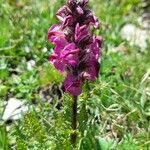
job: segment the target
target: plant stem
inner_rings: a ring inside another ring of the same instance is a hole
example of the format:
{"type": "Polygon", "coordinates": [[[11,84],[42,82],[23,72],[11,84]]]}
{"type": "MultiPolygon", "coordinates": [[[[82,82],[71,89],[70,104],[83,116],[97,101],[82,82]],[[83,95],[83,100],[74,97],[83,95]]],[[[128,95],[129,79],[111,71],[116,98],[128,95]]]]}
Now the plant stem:
{"type": "Polygon", "coordinates": [[[71,125],[73,132],[72,134],[71,132],[71,142],[74,146],[75,145],[77,136],[76,132],[77,124],[77,96],[73,96],[72,112],[72,119],[71,117],[72,121],[71,125]]]}

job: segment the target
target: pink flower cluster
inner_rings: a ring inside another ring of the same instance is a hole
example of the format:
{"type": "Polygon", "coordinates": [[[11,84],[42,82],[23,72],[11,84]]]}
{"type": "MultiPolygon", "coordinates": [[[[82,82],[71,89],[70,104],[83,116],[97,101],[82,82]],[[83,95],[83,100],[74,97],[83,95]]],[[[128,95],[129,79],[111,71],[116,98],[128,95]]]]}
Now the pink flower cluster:
{"type": "Polygon", "coordinates": [[[98,77],[99,71],[100,66],[98,60],[100,58],[101,54],[100,50],[102,42],[101,37],[97,37],[91,34],[91,27],[99,28],[99,23],[97,18],[93,14],[87,7],[88,0],[68,0],[67,4],[59,9],[56,15],[60,23],[61,24],[52,25],[48,32],[48,40],[55,45],[54,53],[49,56],[49,61],[54,65],[56,69],[63,73],[66,72],[67,75],[63,85],[66,92],[74,96],[79,96],[82,92],[82,85],[85,80],[89,80],[94,81],[98,77]]]}

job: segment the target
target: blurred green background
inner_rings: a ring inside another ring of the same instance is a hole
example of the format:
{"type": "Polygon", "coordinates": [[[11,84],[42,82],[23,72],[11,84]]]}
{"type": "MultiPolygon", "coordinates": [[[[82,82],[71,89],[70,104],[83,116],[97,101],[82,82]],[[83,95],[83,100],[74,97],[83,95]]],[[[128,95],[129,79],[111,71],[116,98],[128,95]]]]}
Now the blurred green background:
{"type": "MultiPolygon", "coordinates": [[[[54,46],[47,41],[47,32],[49,27],[56,22],[55,14],[59,7],[65,3],[65,0],[0,0],[0,118],[2,117],[6,102],[11,96],[26,102],[29,105],[36,103],[30,110],[30,111],[19,120],[14,122],[10,125],[2,122],[0,126],[0,149],[5,150],[17,149],[18,150],[69,150],[73,149],[70,143],[69,136],[71,132],[70,123],[71,99],[68,95],[64,94],[62,98],[63,100],[63,106],[61,110],[57,110],[55,107],[60,101],[57,94],[55,96],[51,88],[52,85],[62,86],[63,77],[48,63],[48,57],[54,46]],[[40,97],[40,93],[47,90],[49,91],[44,96],[52,95],[54,100],[52,104],[40,97]]],[[[150,45],[143,51],[137,46],[131,46],[128,41],[122,39],[120,33],[122,27],[126,24],[133,24],[139,27],[137,19],[143,12],[143,2],[139,0],[91,0],[89,5],[98,17],[101,23],[101,29],[95,33],[104,37],[104,42],[102,52],[101,67],[100,76],[96,83],[91,83],[84,88],[84,94],[81,95],[78,101],[78,137],[76,149],[81,150],[150,150],[150,49],[150,45]]]]}

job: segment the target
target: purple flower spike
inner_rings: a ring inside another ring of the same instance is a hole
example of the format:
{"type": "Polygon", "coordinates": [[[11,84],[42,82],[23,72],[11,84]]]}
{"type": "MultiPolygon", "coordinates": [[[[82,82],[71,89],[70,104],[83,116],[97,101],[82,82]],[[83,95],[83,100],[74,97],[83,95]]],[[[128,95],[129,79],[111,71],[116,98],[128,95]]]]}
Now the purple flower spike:
{"type": "Polygon", "coordinates": [[[100,67],[100,65],[98,61],[101,56],[101,52],[102,38],[100,37],[93,36],[90,30],[92,27],[99,28],[99,23],[98,18],[94,16],[92,12],[87,7],[88,0],[68,0],[67,4],[59,9],[56,15],[60,23],[59,25],[55,25],[51,26],[48,32],[48,40],[55,45],[54,49],[54,53],[49,56],[49,61],[54,65],[56,69],[65,74],[68,74],[64,82],[65,93],[66,92],[74,96],[79,96],[82,92],[82,85],[85,80],[94,81],[98,78],[100,67]]]}

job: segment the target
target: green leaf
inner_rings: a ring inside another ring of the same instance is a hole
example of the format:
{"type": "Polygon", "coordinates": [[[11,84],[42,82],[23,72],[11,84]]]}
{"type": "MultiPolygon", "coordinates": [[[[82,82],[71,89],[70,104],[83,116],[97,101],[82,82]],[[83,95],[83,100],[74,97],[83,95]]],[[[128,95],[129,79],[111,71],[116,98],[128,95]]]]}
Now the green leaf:
{"type": "Polygon", "coordinates": [[[62,82],[64,78],[62,74],[55,69],[51,64],[46,64],[46,66],[42,67],[40,71],[40,84],[43,85],[53,83],[61,83],[62,82]]]}
{"type": "Polygon", "coordinates": [[[7,136],[6,125],[4,124],[2,125],[0,125],[0,149],[4,150],[8,150],[8,140],[7,136]]]}

